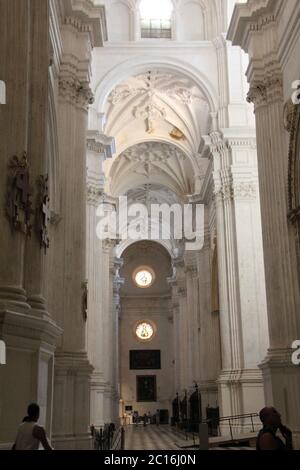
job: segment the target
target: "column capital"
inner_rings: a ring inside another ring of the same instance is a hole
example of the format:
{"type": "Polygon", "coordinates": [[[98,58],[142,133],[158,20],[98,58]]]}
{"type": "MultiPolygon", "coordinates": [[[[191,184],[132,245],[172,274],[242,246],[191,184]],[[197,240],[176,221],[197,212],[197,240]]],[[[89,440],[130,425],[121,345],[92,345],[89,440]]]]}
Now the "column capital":
{"type": "Polygon", "coordinates": [[[87,82],[82,82],[73,75],[61,75],[59,81],[59,93],[60,97],[66,101],[86,111],[88,111],[89,106],[94,102],[94,96],[87,82]]]}
{"type": "Polygon", "coordinates": [[[94,180],[88,179],[87,184],[87,202],[89,205],[98,206],[100,203],[103,196],[103,190],[101,187],[100,182],[98,182],[94,180]]]}

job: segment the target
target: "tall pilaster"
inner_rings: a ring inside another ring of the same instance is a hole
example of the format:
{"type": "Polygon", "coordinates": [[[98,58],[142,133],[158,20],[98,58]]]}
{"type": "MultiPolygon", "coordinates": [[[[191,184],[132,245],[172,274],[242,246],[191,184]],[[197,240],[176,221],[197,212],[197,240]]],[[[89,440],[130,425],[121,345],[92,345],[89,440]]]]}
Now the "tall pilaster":
{"type": "Polygon", "coordinates": [[[283,124],[283,93],[281,72],[277,70],[271,70],[262,82],[257,82],[253,79],[248,98],[255,103],[255,113],[257,125],[257,133],[259,168],[259,174],[263,228],[264,255],[266,275],[266,285],[269,327],[270,333],[270,348],[266,358],[261,365],[264,377],[266,401],[280,409],[284,419],[293,428],[296,442],[300,445],[300,431],[299,427],[300,407],[294,391],[300,388],[300,373],[292,363],[291,359],[292,353],[291,346],[294,340],[300,337],[300,325],[299,314],[300,304],[299,287],[297,275],[297,261],[295,240],[292,228],[288,221],[288,209],[286,185],[288,170],[288,158],[283,158],[287,153],[287,137],[283,124]],[[290,403],[294,403],[292,409],[290,403]]]}
{"type": "Polygon", "coordinates": [[[250,0],[244,5],[236,5],[232,19],[228,35],[235,45],[239,45],[249,56],[250,63],[247,72],[247,76],[250,87],[248,101],[254,103],[256,123],[258,164],[266,286],[267,307],[270,341],[270,346],[267,356],[260,366],[263,373],[266,404],[275,406],[280,411],[282,418],[292,428],[296,447],[300,448],[300,404],[298,398],[300,387],[300,379],[299,368],[292,364],[292,353],[291,346],[294,340],[300,338],[300,296],[297,269],[296,242],[293,228],[288,220],[289,210],[287,186],[288,176],[288,134],[284,127],[284,102],[290,101],[292,92],[292,81],[299,78],[297,66],[297,45],[300,39],[298,26],[294,24],[294,19],[299,17],[300,6],[298,2],[262,1],[258,3],[250,0]]]}
{"type": "Polygon", "coordinates": [[[111,153],[106,139],[96,131],[88,131],[87,146],[87,230],[86,267],[88,287],[87,344],[88,357],[94,368],[91,383],[91,399],[90,422],[96,426],[101,426],[105,424],[105,403],[107,392],[107,382],[105,376],[106,351],[104,346],[106,331],[104,326],[105,318],[105,298],[107,291],[108,275],[108,266],[105,261],[106,255],[103,244],[103,240],[99,239],[97,235],[97,225],[98,221],[97,212],[99,205],[105,200],[104,189],[104,180],[103,164],[106,158],[106,155],[111,153]]]}
{"type": "Polygon", "coordinates": [[[63,48],[58,87],[59,96],[58,119],[58,130],[60,151],[61,203],[61,221],[57,228],[57,269],[56,316],[64,331],[59,350],[56,355],[54,425],[56,449],[87,449],[91,446],[90,428],[90,397],[92,366],[88,360],[86,338],[88,308],[86,304],[88,300],[86,262],[86,142],[89,105],[93,102],[93,96],[89,86],[90,78],[91,51],[98,34],[97,26],[85,11],[78,15],[67,2],[63,2],[65,9],[62,14],[61,32],[63,48]]]}
{"type": "Polygon", "coordinates": [[[229,133],[230,137],[226,138],[217,133],[212,133],[211,138],[214,167],[214,177],[220,286],[220,319],[222,346],[222,371],[218,380],[221,411],[222,416],[238,415],[255,411],[264,405],[262,375],[258,367],[268,347],[268,333],[264,284],[264,272],[262,258],[262,246],[255,147],[255,136],[234,137],[229,133]]]}

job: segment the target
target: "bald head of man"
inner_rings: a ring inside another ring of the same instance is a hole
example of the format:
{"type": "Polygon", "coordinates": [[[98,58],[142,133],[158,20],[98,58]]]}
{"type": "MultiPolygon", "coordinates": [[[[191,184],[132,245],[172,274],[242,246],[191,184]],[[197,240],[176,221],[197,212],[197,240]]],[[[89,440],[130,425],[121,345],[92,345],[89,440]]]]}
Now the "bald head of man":
{"type": "Polygon", "coordinates": [[[260,411],[259,415],[262,422],[264,426],[276,427],[278,428],[281,424],[281,416],[277,410],[273,407],[265,407],[260,411]]]}

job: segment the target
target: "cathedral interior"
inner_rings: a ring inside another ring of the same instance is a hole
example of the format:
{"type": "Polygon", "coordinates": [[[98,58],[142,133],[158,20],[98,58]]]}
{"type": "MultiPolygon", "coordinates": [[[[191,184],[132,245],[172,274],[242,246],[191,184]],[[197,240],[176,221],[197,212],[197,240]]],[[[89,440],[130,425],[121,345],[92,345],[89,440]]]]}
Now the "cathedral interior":
{"type": "Polygon", "coordinates": [[[293,434],[294,449],[300,447],[300,1],[293,0],[0,0],[0,445],[0,449],[10,449],[29,403],[40,404],[40,422],[55,450],[87,450],[95,447],[94,437],[111,425],[125,435],[125,449],[151,449],[159,421],[160,449],[173,449],[182,432],[197,431],[200,423],[209,423],[210,439],[257,434],[261,426],[258,413],[265,407],[275,407],[293,434]],[[146,444],[139,435],[139,424],[147,425],[146,444]]]}

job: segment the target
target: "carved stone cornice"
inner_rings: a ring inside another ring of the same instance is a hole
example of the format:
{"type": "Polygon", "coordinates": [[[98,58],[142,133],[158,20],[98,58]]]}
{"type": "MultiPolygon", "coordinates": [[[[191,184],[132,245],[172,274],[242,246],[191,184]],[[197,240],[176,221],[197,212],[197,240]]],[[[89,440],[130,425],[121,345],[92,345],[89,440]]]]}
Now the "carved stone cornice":
{"type": "Polygon", "coordinates": [[[82,82],[73,76],[65,77],[61,76],[59,80],[59,96],[66,101],[86,111],[88,111],[89,106],[94,103],[94,96],[90,88],[88,83],[82,82]]]}
{"type": "Polygon", "coordinates": [[[105,154],[105,148],[103,144],[99,142],[98,142],[94,139],[87,139],[87,150],[99,154],[105,154]]]}
{"type": "Polygon", "coordinates": [[[92,47],[99,47],[103,46],[104,41],[107,40],[107,32],[105,11],[105,7],[102,5],[95,5],[92,0],[58,0],[60,10],[61,22],[68,27],[74,28],[75,31],[79,33],[84,33],[89,35],[89,40],[92,47]]]}
{"type": "Polygon", "coordinates": [[[250,0],[246,3],[236,5],[233,14],[228,31],[227,39],[231,40],[234,45],[239,45],[248,53],[249,46],[253,33],[261,33],[262,30],[270,28],[270,24],[276,24],[277,10],[280,5],[281,0],[250,0]]]}

